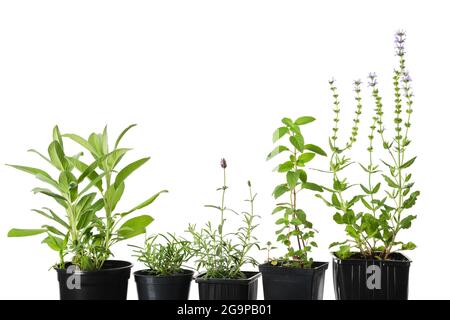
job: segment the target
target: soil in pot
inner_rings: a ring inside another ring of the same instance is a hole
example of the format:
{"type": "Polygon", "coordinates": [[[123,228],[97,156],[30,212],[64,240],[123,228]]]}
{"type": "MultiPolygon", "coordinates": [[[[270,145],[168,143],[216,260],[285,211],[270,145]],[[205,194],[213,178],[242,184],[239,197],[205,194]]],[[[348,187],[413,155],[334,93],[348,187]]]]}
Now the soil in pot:
{"type": "Polygon", "coordinates": [[[73,265],[67,263],[65,269],[56,269],[58,276],[61,300],[126,300],[127,296],[128,281],[130,276],[130,271],[132,267],[132,263],[124,261],[114,260],[109,260],[104,262],[103,269],[92,271],[77,271],[73,265]]]}
{"type": "Polygon", "coordinates": [[[150,270],[142,270],[134,273],[138,294],[139,300],[188,300],[192,278],[194,273],[192,270],[188,270],[182,269],[182,272],[167,276],[158,276],[152,275],[150,270]]]}
{"type": "Polygon", "coordinates": [[[400,253],[392,253],[389,260],[367,259],[357,254],[345,260],[340,259],[333,253],[333,276],[336,299],[339,300],[408,300],[409,273],[409,269],[411,262],[407,257],[400,253]]]}
{"type": "Polygon", "coordinates": [[[212,278],[204,279],[204,273],[199,275],[195,280],[198,284],[199,288],[199,296],[200,300],[257,300],[258,280],[261,274],[258,272],[243,272],[245,276],[245,279],[214,279],[212,278]]]}
{"type": "Polygon", "coordinates": [[[325,280],[325,273],[328,267],[328,263],[324,262],[314,262],[311,268],[296,268],[281,266],[274,266],[269,263],[263,264],[259,266],[263,278],[264,300],[322,300],[325,280]]]}

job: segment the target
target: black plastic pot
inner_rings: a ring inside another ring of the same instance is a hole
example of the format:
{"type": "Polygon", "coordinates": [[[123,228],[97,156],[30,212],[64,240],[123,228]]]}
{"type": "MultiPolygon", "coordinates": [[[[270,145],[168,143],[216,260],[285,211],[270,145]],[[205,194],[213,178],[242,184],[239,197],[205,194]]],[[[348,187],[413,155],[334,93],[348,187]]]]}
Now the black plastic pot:
{"type": "Polygon", "coordinates": [[[102,269],[94,271],[76,271],[71,264],[67,263],[65,269],[57,269],[58,278],[60,290],[60,300],[126,300],[128,283],[132,266],[130,262],[114,260],[107,260],[104,264],[102,269]]]}
{"type": "Polygon", "coordinates": [[[150,274],[148,270],[142,270],[134,273],[138,294],[139,300],[188,300],[191,283],[194,272],[191,270],[184,270],[180,273],[168,276],[155,276],[150,274]]]}
{"type": "Polygon", "coordinates": [[[391,255],[392,260],[371,260],[355,259],[341,260],[333,253],[333,274],[335,294],[337,300],[408,300],[408,289],[409,269],[411,261],[405,256],[399,253],[395,253],[391,255]]]}
{"type": "Polygon", "coordinates": [[[279,266],[274,266],[268,263],[260,265],[258,269],[262,272],[264,295],[265,300],[322,300],[325,280],[325,273],[328,267],[328,263],[324,262],[314,262],[311,268],[307,269],[285,267],[279,266]]]}
{"type": "Polygon", "coordinates": [[[258,278],[262,275],[258,272],[243,272],[247,279],[213,279],[211,278],[207,279],[203,278],[204,273],[199,275],[195,280],[198,284],[199,288],[199,296],[200,300],[257,300],[258,278]]]}

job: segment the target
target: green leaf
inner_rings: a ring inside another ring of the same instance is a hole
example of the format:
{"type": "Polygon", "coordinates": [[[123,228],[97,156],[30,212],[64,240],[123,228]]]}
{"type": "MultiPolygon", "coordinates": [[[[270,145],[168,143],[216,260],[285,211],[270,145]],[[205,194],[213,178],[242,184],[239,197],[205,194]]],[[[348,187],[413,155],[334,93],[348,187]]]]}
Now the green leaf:
{"type": "Polygon", "coordinates": [[[136,124],[132,124],[122,131],[122,132],[118,137],[115,144],[115,148],[113,149],[117,149],[118,146],[120,142],[126,133],[132,128],[138,125],[136,124]]]}
{"type": "Polygon", "coordinates": [[[301,135],[301,133],[299,127],[291,120],[293,119],[287,118],[283,118],[282,121],[282,123],[286,125],[290,130],[296,134],[301,135]]]}
{"type": "Polygon", "coordinates": [[[308,189],[314,191],[323,192],[323,188],[319,185],[314,183],[309,182],[305,182],[301,184],[304,189],[308,189]]]}
{"type": "Polygon", "coordinates": [[[149,224],[153,222],[154,219],[150,216],[146,215],[142,215],[131,219],[127,221],[121,226],[117,232],[120,238],[123,239],[128,239],[144,233],[145,233],[146,229],[146,228],[149,224]]]}
{"type": "Polygon", "coordinates": [[[411,226],[412,221],[416,219],[417,217],[418,216],[410,215],[401,220],[400,225],[403,229],[409,229],[411,226]]]}
{"type": "Polygon", "coordinates": [[[312,144],[306,144],[305,146],[304,144],[304,149],[311,151],[322,156],[327,156],[327,154],[324,150],[317,146],[312,144]]]}
{"type": "Polygon", "coordinates": [[[128,165],[119,172],[116,177],[115,182],[114,184],[116,188],[122,183],[124,182],[127,177],[144,164],[150,159],[150,157],[146,157],[138,160],[128,165]]]}
{"type": "Polygon", "coordinates": [[[132,209],[126,212],[121,214],[121,216],[125,216],[133,212],[144,208],[148,206],[154,202],[159,196],[160,194],[164,193],[168,193],[168,190],[163,190],[155,194],[145,201],[138,205],[132,209]]]}
{"type": "Polygon", "coordinates": [[[45,229],[14,229],[16,228],[12,229],[8,232],[8,237],[22,237],[38,235],[44,233],[48,231],[45,229]]]}
{"type": "Polygon", "coordinates": [[[289,137],[289,140],[291,143],[298,151],[303,152],[304,150],[304,139],[302,135],[301,134],[297,134],[297,135],[289,137]]]}
{"type": "Polygon", "coordinates": [[[400,167],[401,169],[405,169],[411,166],[415,161],[417,157],[415,157],[406,162],[402,165],[400,167]]]}
{"type": "Polygon", "coordinates": [[[312,122],[316,120],[314,117],[306,116],[302,116],[304,117],[299,117],[295,122],[296,125],[304,125],[312,122]]]}
{"type": "Polygon", "coordinates": [[[346,229],[345,229],[349,236],[350,236],[356,239],[360,239],[359,238],[358,232],[354,229],[355,228],[349,225],[347,225],[346,229]]]}
{"type": "MultiPolygon", "coordinates": [[[[89,166],[78,159],[74,157],[70,157],[69,160],[80,172],[85,172],[88,168],[89,166]]],[[[89,180],[92,181],[94,180],[98,182],[94,185],[101,191],[103,191],[102,183],[102,179],[98,180],[98,174],[94,171],[92,171],[88,176],[89,180]]]]}
{"type": "Polygon", "coordinates": [[[294,164],[290,161],[288,161],[276,167],[276,170],[281,173],[290,171],[290,170],[294,168],[294,164]]]}
{"type": "Polygon", "coordinates": [[[306,163],[310,161],[315,157],[315,153],[306,152],[306,153],[301,154],[298,159],[298,161],[302,163],[306,163]]]}
{"type": "Polygon", "coordinates": [[[287,171],[286,177],[289,188],[292,190],[297,186],[297,183],[299,179],[299,175],[298,172],[289,171],[288,173],[287,171]]]}
{"type": "Polygon", "coordinates": [[[101,156],[97,151],[88,141],[81,137],[75,134],[65,134],[62,136],[70,139],[77,143],[86,149],[97,158],[101,156]]]}
{"type": "Polygon", "coordinates": [[[79,191],[79,196],[83,195],[84,193],[88,191],[94,186],[98,184],[106,174],[106,172],[104,172],[99,175],[97,175],[97,177],[91,181],[89,183],[80,193],[79,191]]]}
{"type": "Polygon", "coordinates": [[[60,204],[64,203],[63,207],[67,205],[67,200],[63,197],[50,191],[49,189],[41,188],[35,188],[31,191],[34,193],[41,193],[48,196],[53,198],[59,202],[60,204]]]}
{"type": "Polygon", "coordinates": [[[338,213],[335,213],[334,217],[333,215],[333,220],[338,224],[342,224],[344,223],[343,220],[342,216],[338,213]]]}
{"type": "Polygon", "coordinates": [[[307,182],[307,173],[302,169],[300,169],[296,172],[298,172],[300,180],[304,183],[307,182]]]}
{"type": "Polygon", "coordinates": [[[285,184],[281,184],[276,187],[273,192],[273,195],[275,199],[279,198],[280,196],[289,191],[289,189],[287,185],[285,184]]]}
{"type": "Polygon", "coordinates": [[[44,243],[48,245],[51,249],[59,252],[59,251],[63,250],[64,246],[63,243],[64,243],[63,239],[50,235],[48,235],[48,237],[43,240],[42,243],[44,243]]]}
{"type": "Polygon", "coordinates": [[[63,147],[63,142],[61,134],[58,126],[56,125],[53,129],[53,140],[56,141],[60,144],[61,148],[63,147]]]}
{"type": "Polygon", "coordinates": [[[413,250],[417,247],[413,242],[409,242],[405,244],[402,244],[401,250],[413,250]]]}
{"type": "Polygon", "coordinates": [[[277,225],[286,224],[286,226],[289,222],[288,220],[284,218],[282,218],[278,219],[275,223],[277,225]]]}
{"type": "Polygon", "coordinates": [[[289,129],[285,127],[279,127],[281,128],[276,129],[274,133],[273,134],[273,139],[272,139],[274,143],[280,139],[289,132],[289,129]]]}
{"type": "Polygon", "coordinates": [[[34,149],[30,149],[26,151],[33,153],[35,153],[36,154],[49,163],[52,164],[51,160],[47,157],[38,151],[34,149]]]}
{"type": "Polygon", "coordinates": [[[269,154],[266,159],[266,161],[270,160],[271,159],[277,155],[285,151],[289,151],[289,149],[287,147],[283,146],[276,146],[269,154]]]}
{"type": "Polygon", "coordinates": [[[382,175],[385,180],[389,186],[393,188],[397,188],[399,187],[392,179],[385,175],[382,175]]]}
{"type": "Polygon", "coordinates": [[[18,165],[13,165],[7,164],[7,166],[11,167],[16,169],[33,175],[38,179],[51,185],[59,190],[60,190],[58,183],[46,172],[40,169],[36,168],[18,165]]]}
{"type": "Polygon", "coordinates": [[[367,194],[371,194],[372,192],[362,184],[360,184],[361,189],[367,194]]]}
{"type": "Polygon", "coordinates": [[[404,201],[403,206],[404,209],[408,209],[414,206],[416,202],[417,198],[420,194],[420,191],[414,191],[416,192],[412,192],[407,200],[404,201]]]}
{"type": "Polygon", "coordinates": [[[335,207],[339,209],[341,208],[341,204],[335,192],[334,194],[333,192],[332,197],[332,203],[335,207]]]}

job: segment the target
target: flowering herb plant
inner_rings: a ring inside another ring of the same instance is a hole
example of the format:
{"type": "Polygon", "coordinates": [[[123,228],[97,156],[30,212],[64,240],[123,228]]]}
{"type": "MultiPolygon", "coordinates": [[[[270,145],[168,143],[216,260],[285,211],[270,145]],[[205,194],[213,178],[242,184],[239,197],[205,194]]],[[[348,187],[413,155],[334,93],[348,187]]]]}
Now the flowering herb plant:
{"type": "Polygon", "coordinates": [[[277,145],[268,156],[266,160],[270,160],[280,154],[285,154],[289,156],[274,169],[285,177],[285,181],[274,189],[273,194],[274,198],[277,199],[286,194],[287,202],[278,203],[273,212],[282,215],[275,223],[282,228],[275,232],[278,235],[277,240],[286,246],[287,252],[285,256],[271,261],[272,265],[279,265],[302,268],[307,268],[312,265],[313,260],[309,255],[313,247],[317,247],[316,243],[313,239],[316,232],[312,224],[307,218],[305,211],[299,207],[298,194],[304,190],[323,191],[321,186],[309,180],[305,165],[314,159],[316,154],[326,157],[326,153],[318,146],[311,144],[306,144],[300,127],[316,120],[312,117],[307,116],[301,117],[294,121],[288,118],[282,120],[283,125],[276,130],[273,135],[273,142],[276,143],[285,136],[290,145],[282,144],[277,145]]]}
{"type": "Polygon", "coordinates": [[[359,122],[362,107],[361,88],[361,81],[355,81],[354,85],[355,97],[357,104],[352,135],[344,147],[337,146],[337,136],[340,111],[340,102],[334,80],[330,81],[330,86],[334,100],[335,124],[330,142],[330,147],[332,152],[330,160],[330,171],[333,177],[333,186],[325,189],[331,193],[330,202],[319,195],[328,206],[332,207],[337,211],[333,218],[337,223],[345,226],[348,239],[342,242],[332,243],[330,247],[340,247],[336,254],[343,260],[354,256],[358,253],[361,257],[377,259],[389,259],[393,252],[400,250],[413,250],[416,246],[413,242],[401,242],[398,238],[400,231],[410,228],[415,215],[406,215],[407,210],[414,206],[420,192],[413,189],[412,175],[408,171],[415,161],[416,157],[408,159],[405,154],[411,142],[409,137],[413,100],[410,75],[405,66],[405,34],[402,30],[395,35],[396,53],[400,63],[394,70],[393,80],[394,94],[394,136],[390,139],[386,137],[383,117],[384,115],[382,99],[378,87],[377,75],[371,72],[368,77],[371,94],[375,102],[374,112],[369,130],[368,160],[366,164],[358,164],[367,176],[367,181],[351,185],[343,176],[343,170],[353,163],[346,155],[352,147],[358,134],[359,122]],[[380,160],[385,169],[383,170],[373,157],[376,147],[373,140],[379,136],[381,148],[390,160],[380,160]],[[357,187],[362,191],[350,198],[345,198],[347,190],[353,187],[357,187]]]}
{"type": "Polygon", "coordinates": [[[188,230],[193,237],[192,248],[195,256],[198,270],[204,268],[206,271],[203,277],[207,279],[210,278],[234,279],[245,278],[242,268],[245,264],[257,265],[257,261],[252,257],[249,254],[253,247],[258,247],[258,240],[252,235],[257,225],[254,220],[258,217],[254,212],[254,202],[257,195],[253,193],[250,181],[248,182],[249,192],[249,197],[246,201],[250,206],[249,211],[241,214],[226,206],[225,201],[226,192],[228,189],[226,177],[227,162],[223,158],[220,163],[223,170],[223,186],[217,189],[221,194],[221,200],[220,205],[206,205],[206,207],[216,210],[220,215],[220,219],[217,228],[213,227],[212,223],[209,222],[198,232],[195,225],[189,225],[188,230]],[[226,232],[225,226],[226,220],[225,213],[231,213],[243,216],[243,226],[234,232],[226,232]]]}
{"type": "Polygon", "coordinates": [[[125,190],[125,180],[150,158],[144,158],[131,163],[119,170],[118,166],[121,160],[130,149],[118,148],[119,143],[131,126],[124,130],[116,140],[114,147],[110,150],[108,143],[108,137],[106,127],[101,134],[93,134],[86,140],[75,134],[61,135],[60,131],[56,125],[53,131],[53,139],[48,148],[48,156],[33,150],[29,150],[37,154],[57,170],[58,177],[54,178],[44,170],[28,166],[10,165],[14,168],[33,175],[39,180],[49,186],[48,188],[40,187],[33,189],[34,193],[42,194],[51,198],[59,205],[58,209],[45,208],[32,210],[50,220],[53,225],[44,225],[38,229],[10,229],[8,237],[20,237],[37,235],[45,233],[47,237],[43,240],[50,248],[59,252],[60,262],[54,267],[59,268],[66,268],[65,257],[70,254],[72,264],[77,266],[82,270],[94,270],[101,269],[105,261],[112,255],[111,246],[120,241],[145,233],[147,227],[154,219],[147,214],[132,218],[122,223],[123,219],[132,213],[148,206],[165,190],[159,192],[140,204],[127,211],[118,212],[116,208],[125,190]],[[72,156],[66,154],[63,141],[64,137],[74,140],[90,152],[94,159],[89,165],[81,161],[82,152],[72,156]],[[60,208],[64,213],[60,213],[60,208]],[[102,210],[105,214],[101,215],[102,210]]]}

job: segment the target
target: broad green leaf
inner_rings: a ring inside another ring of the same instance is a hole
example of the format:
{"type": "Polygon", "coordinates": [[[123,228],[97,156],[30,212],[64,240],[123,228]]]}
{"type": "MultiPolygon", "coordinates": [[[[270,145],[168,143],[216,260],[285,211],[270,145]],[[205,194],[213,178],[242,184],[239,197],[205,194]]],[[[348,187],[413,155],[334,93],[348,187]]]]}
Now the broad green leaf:
{"type": "Polygon", "coordinates": [[[42,228],[44,228],[48,230],[48,231],[53,233],[57,235],[63,236],[64,238],[65,234],[64,233],[60,231],[56,228],[52,226],[47,225],[43,225],[42,228]]]}
{"type": "Polygon", "coordinates": [[[302,135],[301,134],[297,134],[297,135],[289,137],[289,140],[291,143],[298,151],[303,152],[304,150],[304,139],[302,135]]]}
{"type": "Polygon", "coordinates": [[[52,250],[58,251],[58,252],[63,250],[64,248],[63,243],[64,243],[63,239],[50,235],[41,242],[44,243],[48,245],[52,250]]]}
{"type": "Polygon", "coordinates": [[[57,169],[61,170],[65,170],[67,167],[67,161],[65,158],[65,156],[61,146],[58,141],[54,141],[49,145],[48,149],[48,153],[50,157],[51,162],[57,169]]]}
{"type": "Polygon", "coordinates": [[[67,200],[63,197],[59,195],[54,193],[48,189],[42,188],[35,188],[31,191],[34,193],[41,193],[45,195],[53,198],[60,204],[64,207],[66,208],[67,206],[67,200]]]}
{"type": "Polygon", "coordinates": [[[317,146],[312,144],[306,144],[305,146],[304,144],[304,149],[311,151],[315,153],[323,156],[327,156],[326,152],[324,150],[317,146]]]}
{"type": "Polygon", "coordinates": [[[159,196],[160,194],[169,192],[167,191],[169,190],[163,190],[155,194],[145,201],[138,205],[132,209],[126,212],[121,214],[121,216],[125,216],[133,212],[144,208],[148,206],[154,202],[159,196]]]}
{"type": "Polygon", "coordinates": [[[394,188],[398,188],[399,186],[389,177],[385,175],[382,175],[385,180],[390,187],[394,188]]]}
{"type": "Polygon", "coordinates": [[[12,229],[8,232],[8,237],[22,237],[38,235],[44,233],[48,231],[45,229],[14,229],[16,228],[12,229]]]}
{"type": "Polygon", "coordinates": [[[415,191],[410,194],[409,198],[405,200],[403,204],[403,208],[408,209],[414,206],[416,202],[417,198],[420,194],[420,191],[415,191]]]}
{"type": "Polygon", "coordinates": [[[63,148],[63,142],[61,134],[58,126],[56,125],[53,129],[53,140],[56,141],[60,144],[61,148],[63,148]]]}
{"type": "Polygon", "coordinates": [[[299,117],[295,122],[296,125],[304,125],[312,122],[316,120],[314,117],[306,116],[302,116],[304,117],[299,117]]]}
{"type": "Polygon", "coordinates": [[[410,215],[401,220],[400,225],[403,229],[409,229],[411,226],[412,221],[416,219],[417,217],[418,216],[410,215]]]}
{"type": "Polygon", "coordinates": [[[287,171],[286,177],[288,185],[291,190],[295,188],[297,185],[298,179],[299,181],[299,176],[298,172],[289,171],[288,173],[287,171]]]}
{"type": "Polygon", "coordinates": [[[42,208],[50,213],[48,214],[46,213],[41,210],[32,209],[32,211],[42,215],[58,223],[68,229],[70,228],[68,224],[55,213],[55,212],[48,208],[42,208]]]}
{"type": "Polygon", "coordinates": [[[91,145],[88,141],[81,137],[75,134],[64,134],[63,137],[66,137],[72,140],[80,145],[86,149],[97,158],[98,156],[99,158],[100,154],[98,154],[96,149],[92,146],[91,145]]]}
{"type": "Polygon", "coordinates": [[[409,242],[405,244],[402,244],[401,250],[413,250],[417,247],[413,242],[409,242]]]}
{"type": "Polygon", "coordinates": [[[294,164],[292,162],[288,161],[276,167],[276,171],[281,172],[279,173],[287,172],[294,168],[294,164]]]}
{"type": "Polygon", "coordinates": [[[117,232],[120,238],[124,239],[128,239],[141,234],[145,233],[146,229],[146,228],[154,219],[151,217],[147,215],[142,215],[131,219],[127,221],[119,228],[118,232],[117,232]]]}
{"type": "Polygon", "coordinates": [[[40,169],[26,166],[17,165],[13,165],[7,164],[7,166],[11,167],[16,169],[33,175],[40,180],[49,184],[53,186],[59,190],[59,186],[57,182],[53,179],[51,177],[48,173],[40,169]]]}
{"type": "Polygon", "coordinates": [[[118,137],[115,143],[115,145],[114,149],[118,149],[117,148],[120,142],[126,133],[132,128],[136,126],[137,126],[137,124],[133,124],[129,126],[124,130],[122,132],[118,137]]]}
{"type": "Polygon", "coordinates": [[[323,188],[319,185],[314,183],[308,182],[302,183],[302,185],[303,189],[308,189],[314,191],[323,192],[323,188]]]}
{"type": "Polygon", "coordinates": [[[289,151],[289,149],[287,147],[283,146],[276,146],[269,154],[266,159],[266,161],[270,160],[271,159],[277,155],[285,151],[289,151]]]}
{"type": "Polygon", "coordinates": [[[312,160],[315,156],[315,155],[316,154],[307,152],[302,154],[301,154],[298,159],[298,161],[302,163],[306,163],[312,160]]]}
{"type": "Polygon", "coordinates": [[[280,196],[289,191],[289,189],[287,185],[285,184],[281,184],[276,187],[273,192],[273,195],[275,199],[279,198],[280,196]]]}
{"type": "Polygon", "coordinates": [[[106,172],[103,172],[94,179],[95,180],[90,181],[88,185],[80,192],[79,191],[79,196],[83,195],[85,193],[90,190],[93,186],[97,185],[98,182],[102,180],[102,179],[106,174],[106,172]]]}
{"type": "Polygon", "coordinates": [[[333,220],[338,224],[343,224],[343,220],[341,215],[339,213],[335,213],[334,217],[333,215],[333,220]]]}
{"type": "Polygon", "coordinates": [[[143,158],[136,161],[128,165],[119,172],[116,177],[115,182],[114,184],[116,188],[122,183],[124,182],[127,177],[144,164],[150,159],[148,156],[147,158],[143,158]]]}
{"type": "Polygon", "coordinates": [[[415,157],[406,162],[399,168],[404,169],[405,169],[409,167],[413,164],[417,157],[415,157]]]}
{"type": "Polygon", "coordinates": [[[274,133],[273,132],[273,137],[272,139],[274,143],[280,139],[289,132],[289,129],[285,127],[281,127],[277,129],[276,129],[274,133]]]}
{"type": "Polygon", "coordinates": [[[298,172],[300,180],[304,183],[307,182],[307,173],[302,169],[300,169],[296,172],[298,172]]]}
{"type": "Polygon", "coordinates": [[[355,228],[349,225],[347,225],[346,229],[345,229],[349,236],[350,236],[356,239],[360,239],[359,238],[358,232],[355,229],[355,228]]]}
{"type": "Polygon", "coordinates": [[[333,193],[332,196],[332,204],[338,209],[340,209],[342,205],[341,206],[341,202],[340,202],[336,193],[333,193]]]}

